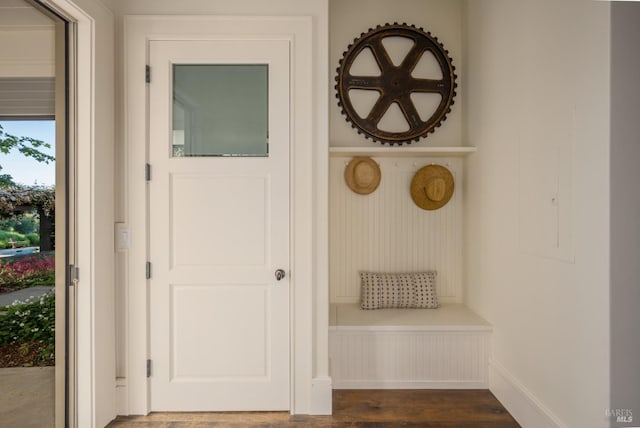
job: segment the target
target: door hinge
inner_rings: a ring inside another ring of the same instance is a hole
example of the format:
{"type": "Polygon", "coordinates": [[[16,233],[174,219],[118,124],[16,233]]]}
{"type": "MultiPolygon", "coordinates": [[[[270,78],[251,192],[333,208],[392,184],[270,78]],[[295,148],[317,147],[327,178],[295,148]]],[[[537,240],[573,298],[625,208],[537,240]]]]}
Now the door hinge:
{"type": "Polygon", "coordinates": [[[146,273],[146,279],[150,279],[151,277],[151,262],[146,262],[145,275],[146,273]]]}
{"type": "Polygon", "coordinates": [[[68,278],[69,283],[68,284],[69,286],[73,286],[77,284],[79,280],[79,269],[77,266],[73,265],[69,265],[68,268],[68,278]]]}
{"type": "Polygon", "coordinates": [[[151,81],[151,67],[148,65],[146,65],[145,68],[145,81],[146,83],[150,83],[151,81]]]}
{"type": "Polygon", "coordinates": [[[147,378],[151,377],[152,369],[152,361],[151,359],[147,359],[146,364],[146,374],[147,378]]]}
{"type": "Polygon", "coordinates": [[[151,179],[151,165],[148,163],[146,163],[145,166],[145,179],[146,181],[150,181],[151,179]]]}

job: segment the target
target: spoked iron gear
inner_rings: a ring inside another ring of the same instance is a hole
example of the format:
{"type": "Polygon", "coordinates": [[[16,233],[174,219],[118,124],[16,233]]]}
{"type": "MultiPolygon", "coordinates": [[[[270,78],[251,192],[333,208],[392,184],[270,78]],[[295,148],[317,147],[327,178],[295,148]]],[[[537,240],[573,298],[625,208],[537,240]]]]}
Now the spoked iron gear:
{"type": "Polygon", "coordinates": [[[412,25],[394,23],[376,27],[363,34],[350,45],[340,61],[335,87],[342,112],[356,130],[367,138],[391,145],[410,143],[428,135],[445,120],[454,102],[456,83],[455,68],[443,45],[429,33],[412,25]],[[426,52],[432,53],[443,74],[441,79],[416,78],[411,74],[426,52]],[[414,43],[399,65],[395,65],[383,43],[383,39],[388,37],[399,37],[409,39],[414,43]],[[370,76],[352,75],[351,70],[353,63],[366,48],[370,50],[380,70],[380,75],[370,76]],[[399,107],[409,127],[406,131],[386,131],[379,128],[379,123],[394,103],[399,107]],[[350,94],[354,90],[377,91],[379,96],[366,117],[361,117],[356,110],[350,94]],[[440,94],[441,101],[431,115],[419,112],[411,97],[412,93],[423,93],[440,94]]]}

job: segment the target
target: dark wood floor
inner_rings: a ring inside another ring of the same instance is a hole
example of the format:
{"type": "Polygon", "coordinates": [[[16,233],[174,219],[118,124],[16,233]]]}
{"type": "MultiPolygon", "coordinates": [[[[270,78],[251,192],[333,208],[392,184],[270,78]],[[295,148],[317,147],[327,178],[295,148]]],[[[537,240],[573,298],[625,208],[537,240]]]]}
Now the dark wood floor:
{"type": "Polygon", "coordinates": [[[140,428],[147,427],[170,428],[204,427],[397,427],[450,428],[518,428],[518,424],[493,395],[487,390],[335,390],[333,394],[333,416],[313,416],[299,415],[293,416],[283,412],[215,413],[153,413],[147,416],[127,417],[117,417],[107,428],[140,428]]]}

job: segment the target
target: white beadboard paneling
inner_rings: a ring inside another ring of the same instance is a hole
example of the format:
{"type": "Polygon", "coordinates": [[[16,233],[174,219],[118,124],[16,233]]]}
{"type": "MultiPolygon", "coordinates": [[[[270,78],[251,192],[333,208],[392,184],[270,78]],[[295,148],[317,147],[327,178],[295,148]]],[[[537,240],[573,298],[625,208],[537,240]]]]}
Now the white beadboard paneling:
{"type": "Polygon", "coordinates": [[[344,170],[350,158],[336,157],[330,159],[330,294],[332,303],[345,303],[358,302],[360,298],[359,271],[365,270],[383,272],[410,272],[433,270],[438,271],[437,290],[441,302],[462,302],[462,159],[454,157],[375,157],[380,166],[382,175],[380,186],[374,193],[365,196],[354,193],[347,186],[344,180],[344,170]],[[443,208],[433,211],[422,210],[413,203],[409,192],[411,180],[415,172],[422,167],[431,163],[446,166],[452,173],[455,180],[455,189],[452,199],[443,208]]]}
{"type": "Polygon", "coordinates": [[[355,388],[487,388],[488,382],[489,332],[469,331],[448,331],[450,332],[387,330],[376,331],[368,330],[342,330],[338,327],[332,327],[329,336],[329,345],[331,360],[331,375],[334,388],[338,389],[355,388]]]}
{"type": "MultiPolygon", "coordinates": [[[[55,33],[53,27],[49,28],[9,27],[0,25],[0,77],[18,77],[22,78],[33,77],[53,77],[55,73],[55,33]]],[[[0,9],[0,17],[2,12],[0,9]]]]}

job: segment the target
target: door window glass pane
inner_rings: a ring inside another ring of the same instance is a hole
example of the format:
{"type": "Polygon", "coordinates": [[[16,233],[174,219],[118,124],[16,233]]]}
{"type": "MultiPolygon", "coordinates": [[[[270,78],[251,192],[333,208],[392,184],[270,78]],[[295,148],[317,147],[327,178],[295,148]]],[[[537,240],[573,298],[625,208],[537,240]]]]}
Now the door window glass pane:
{"type": "Polygon", "coordinates": [[[173,104],[172,157],[202,156],[268,156],[268,64],[252,64],[226,65],[173,65],[173,104]]]}

